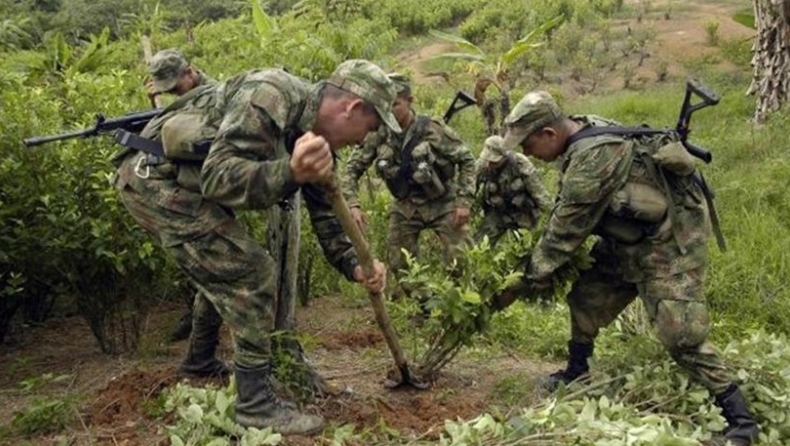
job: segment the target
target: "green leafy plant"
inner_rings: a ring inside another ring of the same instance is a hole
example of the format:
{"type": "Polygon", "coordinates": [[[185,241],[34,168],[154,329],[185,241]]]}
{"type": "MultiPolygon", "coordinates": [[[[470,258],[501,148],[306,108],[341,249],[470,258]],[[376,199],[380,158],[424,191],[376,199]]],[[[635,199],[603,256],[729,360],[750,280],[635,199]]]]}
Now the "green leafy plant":
{"type": "Polygon", "coordinates": [[[221,446],[235,444],[247,446],[278,445],[282,439],[281,435],[272,433],[271,429],[244,428],[234,422],[235,381],[231,380],[230,385],[226,388],[218,389],[213,387],[197,388],[181,383],[168,390],[164,407],[167,413],[173,413],[176,417],[175,424],[166,427],[172,446],[195,446],[200,445],[221,446]]]}

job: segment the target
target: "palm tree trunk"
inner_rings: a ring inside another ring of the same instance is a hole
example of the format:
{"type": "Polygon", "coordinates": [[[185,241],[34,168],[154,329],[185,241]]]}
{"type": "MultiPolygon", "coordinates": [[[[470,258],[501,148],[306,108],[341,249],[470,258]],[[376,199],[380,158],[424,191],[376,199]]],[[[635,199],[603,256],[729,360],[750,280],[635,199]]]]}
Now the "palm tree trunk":
{"type": "Polygon", "coordinates": [[[755,121],[759,123],[764,122],[770,113],[781,109],[790,94],[790,0],[754,0],[755,23],[757,28],[757,38],[752,48],[753,52],[752,64],[753,68],[753,78],[747,94],[757,95],[757,105],[754,116],[755,121]]]}

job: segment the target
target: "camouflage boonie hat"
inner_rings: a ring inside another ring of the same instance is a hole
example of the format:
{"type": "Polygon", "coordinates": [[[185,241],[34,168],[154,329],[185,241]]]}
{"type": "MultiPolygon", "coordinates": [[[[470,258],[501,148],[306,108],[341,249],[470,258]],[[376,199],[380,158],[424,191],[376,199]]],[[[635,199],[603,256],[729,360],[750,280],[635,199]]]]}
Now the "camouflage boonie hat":
{"type": "Polygon", "coordinates": [[[392,107],[396,94],[396,89],[393,83],[380,67],[368,61],[359,59],[352,59],[341,63],[330,77],[327,82],[339,88],[354,94],[372,105],[384,124],[394,132],[401,133],[401,129],[392,112],[392,107]]]}
{"type": "Polygon", "coordinates": [[[149,64],[149,73],[153,80],[153,84],[155,92],[160,93],[164,93],[173,89],[189,64],[181,51],[174,49],[167,49],[158,52],[153,56],[149,64]]]}
{"type": "Polygon", "coordinates": [[[500,136],[495,135],[489,137],[485,140],[484,147],[479,158],[483,161],[494,163],[497,163],[505,157],[507,150],[504,146],[504,139],[500,136]]]}
{"type": "Polygon", "coordinates": [[[396,90],[396,94],[400,93],[404,90],[411,87],[411,82],[409,78],[405,75],[401,73],[390,73],[386,75],[393,83],[396,90]]]}
{"type": "Polygon", "coordinates": [[[524,96],[511,111],[504,122],[507,132],[504,138],[504,147],[508,149],[515,149],[521,145],[524,140],[537,130],[551,124],[560,118],[564,116],[561,110],[553,98],[548,92],[542,91],[533,91],[524,96]]]}

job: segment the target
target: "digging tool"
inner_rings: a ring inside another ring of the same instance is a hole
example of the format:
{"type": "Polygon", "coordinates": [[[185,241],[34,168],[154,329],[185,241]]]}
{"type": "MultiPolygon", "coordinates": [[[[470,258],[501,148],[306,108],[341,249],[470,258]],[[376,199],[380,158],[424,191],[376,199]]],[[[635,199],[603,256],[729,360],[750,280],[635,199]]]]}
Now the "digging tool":
{"type": "MultiPolygon", "coordinates": [[[[393,328],[388,314],[385,307],[383,292],[369,294],[377,322],[383,333],[387,344],[393,356],[396,365],[400,373],[400,382],[389,381],[385,385],[392,389],[408,385],[420,390],[428,389],[429,385],[417,379],[411,372],[399,343],[397,334],[393,328]]],[[[328,197],[335,213],[344,231],[349,237],[356,251],[361,267],[367,276],[374,273],[374,264],[368,244],[359,228],[353,219],[350,210],[346,201],[337,185],[334,175],[325,187],[328,197]]]]}

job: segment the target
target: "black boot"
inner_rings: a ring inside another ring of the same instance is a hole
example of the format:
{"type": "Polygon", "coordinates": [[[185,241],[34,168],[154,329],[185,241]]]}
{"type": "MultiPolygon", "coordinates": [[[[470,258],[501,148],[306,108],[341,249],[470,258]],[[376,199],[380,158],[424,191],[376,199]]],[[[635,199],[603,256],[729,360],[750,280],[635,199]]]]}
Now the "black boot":
{"type": "Polygon", "coordinates": [[[183,340],[188,339],[191,333],[192,329],[192,311],[190,310],[183,314],[179,320],[178,324],[168,338],[169,342],[175,342],[183,340]]]}
{"type": "Polygon", "coordinates": [[[297,411],[294,405],[281,400],[274,394],[270,380],[271,370],[271,364],[267,363],[259,368],[253,369],[244,368],[236,364],[234,373],[236,378],[237,396],[235,407],[235,418],[237,423],[245,427],[254,427],[260,429],[271,427],[274,432],[284,435],[310,435],[318,433],[323,430],[324,420],[321,416],[306,414],[297,411]]]}
{"type": "Polygon", "coordinates": [[[737,385],[731,384],[725,391],[715,397],[716,404],[722,409],[722,414],[727,421],[728,425],[723,436],[713,440],[713,444],[724,444],[728,441],[735,446],[749,446],[758,439],[759,428],[758,424],[749,410],[745,398],[737,385]]]}
{"type": "Polygon", "coordinates": [[[212,305],[206,301],[204,307],[200,308],[194,314],[192,331],[186,357],[182,363],[179,370],[183,373],[200,377],[219,377],[224,378],[228,376],[230,372],[225,364],[216,358],[216,349],[219,342],[219,329],[223,321],[212,305]]]}
{"type": "Polygon", "coordinates": [[[566,369],[558,371],[550,375],[543,384],[544,388],[550,391],[554,391],[562,384],[568,384],[577,380],[585,380],[589,378],[589,368],[587,360],[592,356],[594,348],[594,344],[584,344],[572,341],[568,342],[569,355],[568,364],[566,369]]]}

